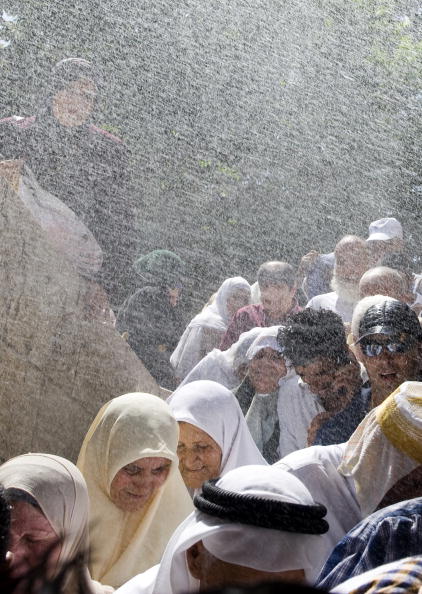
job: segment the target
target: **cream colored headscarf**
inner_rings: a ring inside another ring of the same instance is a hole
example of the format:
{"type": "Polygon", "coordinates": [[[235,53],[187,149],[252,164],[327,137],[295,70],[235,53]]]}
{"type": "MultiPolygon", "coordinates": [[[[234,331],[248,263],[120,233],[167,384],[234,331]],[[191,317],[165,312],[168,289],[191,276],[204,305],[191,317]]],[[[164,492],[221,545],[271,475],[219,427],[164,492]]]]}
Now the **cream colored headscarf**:
{"type": "Polygon", "coordinates": [[[177,423],[167,404],[159,398],[150,394],[134,393],[115,398],[103,406],[89,429],[82,446],[77,464],[86,479],[91,503],[90,533],[91,551],[90,568],[93,578],[117,588],[135,575],[146,570],[158,562],[172,533],[193,509],[193,505],[179,472],[177,455],[178,429],[177,423]],[[117,472],[127,464],[146,457],[165,457],[173,462],[167,479],[150,503],[138,512],[123,512],[110,500],[110,486],[117,472]]]}
{"type": "MultiPolygon", "coordinates": [[[[83,477],[79,470],[69,461],[61,457],[47,454],[36,453],[22,455],[11,459],[0,467],[0,482],[5,489],[18,489],[27,493],[35,499],[57,535],[63,541],[57,567],[57,572],[62,565],[73,558],[79,553],[88,550],[88,532],[89,500],[86,485],[83,477]]],[[[93,590],[100,591],[99,584],[86,583],[93,590]]],[[[74,591],[69,583],[66,592],[74,591]]]]}
{"type": "Polygon", "coordinates": [[[422,431],[422,382],[404,382],[380,405],[368,413],[347,442],[342,462],[338,469],[340,473],[353,479],[359,504],[364,517],[372,513],[392,486],[422,463],[422,449],[421,445],[422,431]]]}

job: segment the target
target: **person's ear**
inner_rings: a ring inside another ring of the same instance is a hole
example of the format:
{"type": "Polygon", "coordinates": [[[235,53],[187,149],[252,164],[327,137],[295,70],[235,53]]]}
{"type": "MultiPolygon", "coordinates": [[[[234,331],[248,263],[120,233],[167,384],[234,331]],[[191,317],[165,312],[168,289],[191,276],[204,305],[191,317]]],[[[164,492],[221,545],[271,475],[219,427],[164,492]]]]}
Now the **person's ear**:
{"type": "Polygon", "coordinates": [[[199,541],[186,550],[186,558],[189,571],[194,578],[200,581],[203,579],[204,557],[206,550],[202,542],[203,541],[199,541]]]}

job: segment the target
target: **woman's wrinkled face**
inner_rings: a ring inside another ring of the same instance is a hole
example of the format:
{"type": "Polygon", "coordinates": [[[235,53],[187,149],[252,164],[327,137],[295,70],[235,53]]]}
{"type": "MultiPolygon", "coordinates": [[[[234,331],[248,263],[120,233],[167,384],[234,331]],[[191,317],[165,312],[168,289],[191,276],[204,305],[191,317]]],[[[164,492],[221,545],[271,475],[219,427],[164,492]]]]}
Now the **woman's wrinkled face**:
{"type": "Polygon", "coordinates": [[[93,110],[96,92],[96,86],[90,79],[82,78],[71,82],[64,88],[56,93],[52,101],[52,111],[54,116],[61,125],[68,127],[79,126],[84,124],[90,116],[93,110]]]}
{"type": "Polygon", "coordinates": [[[167,478],[171,467],[171,460],[163,457],[147,457],[136,460],[120,469],[113,479],[110,488],[110,498],[115,505],[124,512],[134,512],[139,511],[146,505],[147,505],[167,478]]]}
{"type": "Polygon", "coordinates": [[[179,459],[179,470],[187,487],[194,489],[200,488],[205,481],[219,476],[222,456],[222,451],[218,444],[205,432],[190,423],[183,422],[179,422],[179,426],[180,432],[177,452],[179,459]]]}
{"type": "Polygon", "coordinates": [[[14,554],[10,566],[11,578],[15,579],[21,577],[44,563],[48,557],[48,565],[53,573],[57,565],[61,549],[60,539],[41,510],[25,501],[16,501],[11,504],[11,520],[9,549],[14,554]]]}

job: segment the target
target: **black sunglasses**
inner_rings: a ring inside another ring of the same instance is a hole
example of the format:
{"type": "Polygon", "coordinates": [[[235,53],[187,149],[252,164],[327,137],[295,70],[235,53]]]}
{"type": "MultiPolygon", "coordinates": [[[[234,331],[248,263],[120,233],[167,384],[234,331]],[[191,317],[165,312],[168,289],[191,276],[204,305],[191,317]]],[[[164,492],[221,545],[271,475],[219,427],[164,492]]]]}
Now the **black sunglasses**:
{"type": "Polygon", "coordinates": [[[413,340],[405,340],[407,341],[393,340],[393,339],[387,342],[367,341],[361,343],[360,346],[363,354],[369,357],[373,357],[380,356],[383,351],[386,350],[390,353],[395,354],[408,352],[416,342],[413,340]]]}

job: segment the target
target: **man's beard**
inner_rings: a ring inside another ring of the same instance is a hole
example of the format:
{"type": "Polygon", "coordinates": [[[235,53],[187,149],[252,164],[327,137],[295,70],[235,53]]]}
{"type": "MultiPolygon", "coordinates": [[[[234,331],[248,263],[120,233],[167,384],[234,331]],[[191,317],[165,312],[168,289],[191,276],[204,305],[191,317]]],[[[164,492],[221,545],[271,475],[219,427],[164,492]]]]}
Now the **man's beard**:
{"type": "Polygon", "coordinates": [[[359,282],[346,280],[339,278],[334,272],[330,285],[331,287],[343,301],[351,303],[356,303],[359,299],[359,282]]]}

